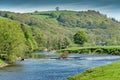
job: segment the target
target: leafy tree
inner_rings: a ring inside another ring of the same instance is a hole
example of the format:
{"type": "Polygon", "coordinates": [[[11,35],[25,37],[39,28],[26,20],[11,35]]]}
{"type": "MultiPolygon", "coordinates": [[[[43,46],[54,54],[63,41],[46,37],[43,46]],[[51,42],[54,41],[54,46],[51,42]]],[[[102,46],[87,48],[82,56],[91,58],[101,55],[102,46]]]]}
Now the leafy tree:
{"type": "Polygon", "coordinates": [[[26,49],[25,41],[26,41],[23,33],[20,27],[20,24],[17,22],[6,19],[0,19],[0,57],[3,53],[5,55],[4,58],[4,59],[8,61],[12,61],[17,57],[21,57],[23,56],[26,49]]]}
{"type": "Polygon", "coordinates": [[[70,47],[69,46],[71,42],[70,39],[66,37],[65,39],[64,37],[64,48],[70,47]]]}
{"type": "Polygon", "coordinates": [[[87,43],[87,37],[86,33],[82,30],[79,30],[74,36],[74,42],[77,44],[83,45],[86,41],[87,43]]]}
{"type": "Polygon", "coordinates": [[[59,7],[54,8],[57,10],[55,11],[59,11],[59,7]]]}

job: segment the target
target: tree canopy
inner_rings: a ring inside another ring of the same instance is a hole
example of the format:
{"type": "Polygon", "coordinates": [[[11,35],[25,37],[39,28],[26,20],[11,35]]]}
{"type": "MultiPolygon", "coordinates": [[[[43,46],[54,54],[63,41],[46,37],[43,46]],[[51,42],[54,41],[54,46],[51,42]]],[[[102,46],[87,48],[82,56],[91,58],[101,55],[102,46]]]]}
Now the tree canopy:
{"type": "Polygon", "coordinates": [[[82,30],[79,30],[74,36],[74,42],[77,44],[83,45],[86,41],[87,43],[87,37],[86,33],[82,30]]]}
{"type": "Polygon", "coordinates": [[[20,27],[20,24],[14,21],[13,21],[6,19],[0,19],[0,54],[2,55],[3,54],[8,56],[9,57],[5,59],[11,59],[9,58],[12,54],[12,57],[19,56],[23,56],[21,55],[25,52],[26,48],[25,42],[26,40],[24,35],[20,27]]]}

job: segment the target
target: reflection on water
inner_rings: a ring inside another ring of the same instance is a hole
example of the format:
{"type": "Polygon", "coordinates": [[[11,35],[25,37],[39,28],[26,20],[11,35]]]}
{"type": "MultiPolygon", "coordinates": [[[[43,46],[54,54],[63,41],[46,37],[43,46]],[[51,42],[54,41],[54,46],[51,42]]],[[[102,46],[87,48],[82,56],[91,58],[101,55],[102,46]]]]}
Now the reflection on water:
{"type": "MultiPolygon", "coordinates": [[[[45,59],[26,59],[25,61],[17,62],[15,63],[20,65],[15,66],[11,66],[1,69],[0,70],[0,80],[66,80],[66,77],[72,75],[79,73],[89,68],[102,65],[113,62],[113,61],[120,60],[120,57],[118,56],[105,55],[91,54],[70,54],[69,57],[71,58],[62,60],[56,59],[49,59],[51,58],[45,59]],[[78,58],[74,59],[72,58],[76,57],[78,58]]],[[[57,55],[55,54],[49,53],[45,52],[47,53],[37,53],[40,54],[45,54],[51,57],[57,57],[57,55]]]]}

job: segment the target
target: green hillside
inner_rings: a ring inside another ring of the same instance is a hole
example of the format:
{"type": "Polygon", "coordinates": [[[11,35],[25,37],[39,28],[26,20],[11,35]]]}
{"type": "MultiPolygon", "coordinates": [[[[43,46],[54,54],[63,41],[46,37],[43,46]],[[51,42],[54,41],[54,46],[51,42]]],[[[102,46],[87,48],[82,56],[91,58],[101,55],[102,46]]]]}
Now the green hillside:
{"type": "Polygon", "coordinates": [[[112,45],[120,45],[120,35],[119,37],[120,31],[120,23],[114,19],[112,18],[107,18],[107,16],[100,13],[92,10],[84,11],[76,12],[78,11],[69,11],[63,10],[65,11],[50,11],[38,12],[38,11],[31,13],[26,13],[20,14],[22,13],[16,13],[10,12],[0,11],[0,16],[14,20],[26,25],[30,26],[29,28],[32,32],[32,34],[39,48],[43,48],[56,49],[66,48],[68,46],[76,46],[73,42],[73,35],[78,31],[81,29],[83,29],[87,34],[89,40],[83,45],[85,46],[102,45],[103,41],[107,46],[112,45]],[[67,41],[69,44],[66,45],[67,41]]]}

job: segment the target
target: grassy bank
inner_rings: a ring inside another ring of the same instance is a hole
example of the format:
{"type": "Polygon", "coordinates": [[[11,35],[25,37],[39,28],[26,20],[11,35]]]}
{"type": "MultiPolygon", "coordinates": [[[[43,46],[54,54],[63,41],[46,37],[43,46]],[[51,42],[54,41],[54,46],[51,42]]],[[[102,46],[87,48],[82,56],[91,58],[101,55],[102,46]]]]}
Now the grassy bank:
{"type": "Polygon", "coordinates": [[[94,68],[89,69],[84,72],[80,74],[76,74],[78,75],[68,77],[67,80],[120,80],[120,61],[115,62],[110,64],[107,64],[107,65],[94,68]]]}
{"type": "Polygon", "coordinates": [[[0,68],[2,68],[6,66],[8,66],[8,64],[4,61],[0,59],[0,68]]]}
{"type": "Polygon", "coordinates": [[[98,53],[102,54],[106,53],[109,54],[120,55],[120,46],[95,46],[93,47],[76,47],[68,48],[57,51],[59,53],[98,53]]]}

